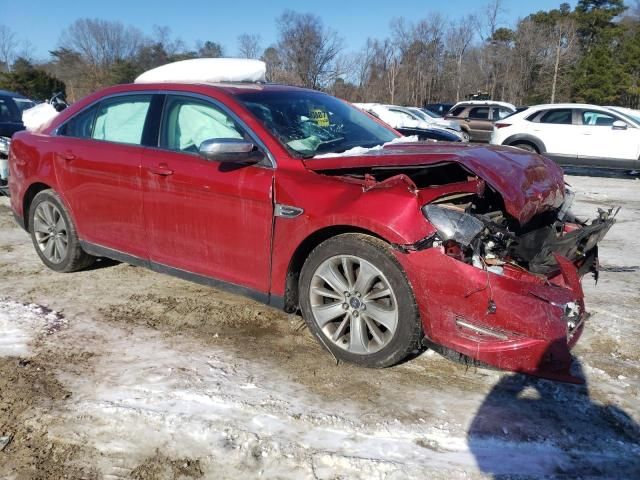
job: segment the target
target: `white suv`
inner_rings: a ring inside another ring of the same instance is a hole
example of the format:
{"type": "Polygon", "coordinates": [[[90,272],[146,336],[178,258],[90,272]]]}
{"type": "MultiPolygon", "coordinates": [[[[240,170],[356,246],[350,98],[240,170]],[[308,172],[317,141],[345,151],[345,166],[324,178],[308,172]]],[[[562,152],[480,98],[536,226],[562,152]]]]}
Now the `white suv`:
{"type": "Polygon", "coordinates": [[[495,145],[508,145],[543,154],[562,165],[573,166],[588,166],[635,170],[640,169],[640,123],[633,118],[607,108],[584,104],[550,104],[531,107],[514,114],[495,123],[491,143],[495,145]]]}

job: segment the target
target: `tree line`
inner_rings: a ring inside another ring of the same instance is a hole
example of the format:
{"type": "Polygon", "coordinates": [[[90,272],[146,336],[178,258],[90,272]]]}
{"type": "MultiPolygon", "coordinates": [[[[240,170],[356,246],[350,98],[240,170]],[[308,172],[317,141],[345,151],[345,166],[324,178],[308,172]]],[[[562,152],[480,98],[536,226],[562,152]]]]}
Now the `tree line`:
{"type": "Polygon", "coordinates": [[[351,101],[417,105],[435,102],[454,102],[478,92],[491,98],[521,105],[570,101],[640,108],[640,3],[628,7],[623,0],[579,0],[574,9],[566,2],[554,9],[534,12],[511,25],[505,25],[503,0],[492,0],[478,11],[451,20],[433,12],[417,22],[399,18],[391,20],[389,36],[382,38],[369,38],[359,51],[347,51],[343,39],[317,15],[286,10],[276,20],[278,35],[276,43],[264,47],[259,35],[242,33],[237,39],[237,52],[227,52],[219,42],[209,40],[189,46],[173,35],[169,27],[155,27],[151,35],[146,35],[137,28],[114,21],[84,18],[76,20],[62,31],[58,43],[47,61],[36,61],[30,57],[28,45],[20,48],[17,35],[9,27],[0,25],[0,88],[12,89],[41,100],[62,89],[72,102],[103,86],[130,82],[143,71],[170,62],[189,58],[235,56],[246,58],[260,58],[266,62],[268,80],[323,90],[351,101]]]}

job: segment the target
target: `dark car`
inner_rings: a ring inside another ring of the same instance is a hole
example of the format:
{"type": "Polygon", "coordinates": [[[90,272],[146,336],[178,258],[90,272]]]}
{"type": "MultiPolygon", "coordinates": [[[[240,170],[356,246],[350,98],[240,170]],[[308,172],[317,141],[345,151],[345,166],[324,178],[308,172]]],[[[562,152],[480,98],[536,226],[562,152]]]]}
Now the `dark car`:
{"type": "Polygon", "coordinates": [[[3,90],[0,90],[0,194],[4,193],[8,175],[8,164],[7,160],[10,142],[10,140],[14,133],[25,128],[22,122],[22,112],[27,109],[32,107],[36,104],[20,94],[3,90]]]}
{"type": "Polygon", "coordinates": [[[408,128],[403,127],[394,129],[405,136],[418,136],[419,140],[432,140],[452,142],[462,142],[461,138],[453,132],[449,132],[444,129],[436,128],[423,129],[419,128],[408,128]]]}
{"type": "Polygon", "coordinates": [[[75,103],[39,131],[18,132],[11,146],[11,206],[17,221],[30,232],[36,253],[47,266],[60,273],[85,269],[98,257],[109,257],[247,295],[292,312],[301,312],[310,330],[335,358],[370,367],[386,367],[399,362],[420,347],[423,339],[500,368],[572,381],[570,348],[578,341],[587,319],[580,277],[598,266],[596,245],[615,221],[604,211],[591,224],[578,223],[568,214],[562,170],[548,158],[517,149],[444,142],[404,142],[397,132],[353,106],[321,92],[280,85],[257,83],[172,83],[164,81],[110,87],[75,103]]]}
{"type": "Polygon", "coordinates": [[[22,120],[22,112],[27,109],[31,108],[36,105],[33,101],[17,93],[0,90],[0,137],[10,138],[15,132],[25,129],[22,120]]]}

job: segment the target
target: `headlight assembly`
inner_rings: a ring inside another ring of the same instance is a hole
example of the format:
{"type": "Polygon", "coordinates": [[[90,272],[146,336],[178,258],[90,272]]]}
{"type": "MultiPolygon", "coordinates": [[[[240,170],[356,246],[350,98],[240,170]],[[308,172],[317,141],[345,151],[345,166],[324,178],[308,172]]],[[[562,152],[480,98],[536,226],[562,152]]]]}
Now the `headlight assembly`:
{"type": "Polygon", "coordinates": [[[475,237],[484,229],[484,225],[482,221],[473,216],[454,209],[436,205],[426,205],[422,209],[424,215],[437,230],[439,236],[443,241],[452,240],[463,246],[469,246],[475,237]]]}
{"type": "Polygon", "coordinates": [[[10,143],[10,139],[5,137],[0,137],[0,154],[5,154],[3,155],[8,156],[9,149],[10,143]]]}

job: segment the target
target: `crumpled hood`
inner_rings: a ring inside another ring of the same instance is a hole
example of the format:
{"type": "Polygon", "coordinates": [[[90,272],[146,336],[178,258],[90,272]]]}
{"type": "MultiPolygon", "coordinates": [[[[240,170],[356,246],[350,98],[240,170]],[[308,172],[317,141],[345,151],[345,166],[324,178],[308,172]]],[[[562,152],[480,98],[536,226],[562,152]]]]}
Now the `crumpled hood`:
{"type": "Polygon", "coordinates": [[[357,155],[337,155],[332,157],[305,159],[305,166],[314,171],[336,170],[372,167],[395,167],[427,165],[449,162],[459,163],[482,179],[502,196],[506,211],[523,226],[537,214],[562,206],[565,189],[562,170],[552,161],[542,156],[514,148],[460,144],[416,143],[398,143],[357,155]]]}

